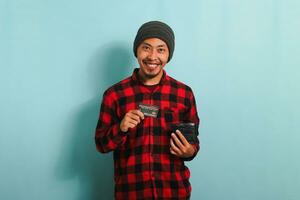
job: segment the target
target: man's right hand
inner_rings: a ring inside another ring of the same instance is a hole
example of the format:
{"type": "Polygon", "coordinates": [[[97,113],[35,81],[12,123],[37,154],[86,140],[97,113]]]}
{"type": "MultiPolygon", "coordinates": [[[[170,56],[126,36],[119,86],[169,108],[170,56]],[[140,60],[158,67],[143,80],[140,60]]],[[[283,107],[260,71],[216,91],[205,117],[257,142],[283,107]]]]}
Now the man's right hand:
{"type": "Polygon", "coordinates": [[[122,132],[127,132],[129,128],[133,128],[137,126],[144,118],[144,114],[139,110],[130,110],[130,111],[126,113],[120,124],[120,128],[122,132]]]}

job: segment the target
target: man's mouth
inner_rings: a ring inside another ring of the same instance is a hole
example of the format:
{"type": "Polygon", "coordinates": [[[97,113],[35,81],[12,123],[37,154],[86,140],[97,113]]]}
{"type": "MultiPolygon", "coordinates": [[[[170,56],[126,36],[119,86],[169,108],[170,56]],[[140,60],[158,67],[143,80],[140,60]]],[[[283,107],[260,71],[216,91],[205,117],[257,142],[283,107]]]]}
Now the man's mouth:
{"type": "Polygon", "coordinates": [[[144,61],[144,64],[151,69],[155,69],[156,67],[160,66],[160,63],[154,62],[150,62],[144,61]]]}

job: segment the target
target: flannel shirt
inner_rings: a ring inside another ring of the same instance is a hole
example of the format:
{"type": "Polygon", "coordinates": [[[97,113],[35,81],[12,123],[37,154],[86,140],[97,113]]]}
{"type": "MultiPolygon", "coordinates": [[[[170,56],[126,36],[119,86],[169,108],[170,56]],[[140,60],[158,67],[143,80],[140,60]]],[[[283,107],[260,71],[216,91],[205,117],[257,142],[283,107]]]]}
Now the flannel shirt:
{"type": "Polygon", "coordinates": [[[194,95],[191,88],[167,75],[164,70],[160,82],[154,90],[151,90],[141,83],[138,76],[138,68],[136,68],[131,76],[110,87],[104,92],[98,122],[95,133],[95,139],[97,150],[103,153],[113,151],[114,165],[115,199],[119,200],[123,199],[130,200],[141,199],[145,200],[149,199],[189,199],[191,191],[191,186],[189,181],[190,173],[189,169],[185,166],[184,161],[192,160],[196,155],[199,150],[199,139],[193,146],[196,150],[194,155],[190,158],[180,158],[170,153],[170,136],[171,132],[170,125],[177,122],[188,121],[196,124],[196,131],[198,136],[199,117],[198,119],[194,95]],[[159,112],[156,118],[147,116],[134,128],[129,129],[127,133],[120,131],[120,123],[124,116],[129,110],[139,109],[139,103],[154,105],[160,108],[159,112]]]}

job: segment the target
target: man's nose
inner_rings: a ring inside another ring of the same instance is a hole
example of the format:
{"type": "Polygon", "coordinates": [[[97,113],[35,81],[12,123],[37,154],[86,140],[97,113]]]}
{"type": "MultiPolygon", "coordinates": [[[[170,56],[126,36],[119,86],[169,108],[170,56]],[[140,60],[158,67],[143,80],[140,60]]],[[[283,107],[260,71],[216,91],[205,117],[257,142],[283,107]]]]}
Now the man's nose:
{"type": "Polygon", "coordinates": [[[155,60],[157,57],[157,52],[154,50],[153,50],[149,52],[148,57],[150,59],[155,60]]]}

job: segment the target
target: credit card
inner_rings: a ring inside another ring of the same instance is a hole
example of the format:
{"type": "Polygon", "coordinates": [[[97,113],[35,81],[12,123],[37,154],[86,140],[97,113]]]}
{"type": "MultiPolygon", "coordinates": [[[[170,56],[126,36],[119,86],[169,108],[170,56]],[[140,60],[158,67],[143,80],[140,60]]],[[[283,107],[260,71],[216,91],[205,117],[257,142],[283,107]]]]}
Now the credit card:
{"type": "Polygon", "coordinates": [[[140,110],[145,116],[154,117],[156,118],[159,110],[159,107],[158,106],[143,104],[139,104],[139,108],[140,110]]]}

